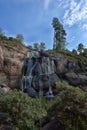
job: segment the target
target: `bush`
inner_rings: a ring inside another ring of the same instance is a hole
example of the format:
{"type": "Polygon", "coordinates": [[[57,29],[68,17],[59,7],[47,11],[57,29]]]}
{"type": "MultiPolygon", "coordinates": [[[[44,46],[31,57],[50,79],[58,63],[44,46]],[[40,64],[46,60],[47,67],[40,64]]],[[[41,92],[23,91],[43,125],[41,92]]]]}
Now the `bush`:
{"type": "Polygon", "coordinates": [[[48,114],[49,118],[54,118],[59,120],[65,125],[66,129],[67,130],[86,130],[87,128],[87,93],[82,91],[80,88],[73,87],[69,85],[65,82],[60,82],[56,84],[57,91],[59,92],[59,96],[54,100],[51,106],[48,110],[48,114]]]}
{"type": "Polygon", "coordinates": [[[42,99],[34,99],[30,97],[26,94],[25,94],[20,91],[15,90],[15,91],[10,92],[5,94],[0,95],[0,110],[1,112],[6,114],[7,112],[8,116],[5,120],[5,124],[7,124],[11,126],[16,126],[21,130],[28,130],[26,129],[32,130],[36,130],[38,128],[38,124],[39,120],[40,120],[44,117],[46,116],[46,112],[44,107],[42,103],[42,99]]]}

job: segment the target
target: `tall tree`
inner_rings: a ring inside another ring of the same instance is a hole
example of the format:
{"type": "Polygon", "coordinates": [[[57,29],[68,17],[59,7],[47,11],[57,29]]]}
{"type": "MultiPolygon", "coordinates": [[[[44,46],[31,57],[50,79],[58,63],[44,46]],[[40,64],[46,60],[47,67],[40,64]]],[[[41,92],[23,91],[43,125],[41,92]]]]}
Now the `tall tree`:
{"type": "Polygon", "coordinates": [[[46,43],[42,42],[40,44],[40,51],[44,51],[45,49],[45,44],[46,43]]]}
{"type": "Polygon", "coordinates": [[[23,42],[24,38],[22,34],[17,34],[16,39],[21,42],[23,42]]]}
{"type": "Polygon", "coordinates": [[[1,27],[0,29],[0,35],[2,35],[3,37],[4,33],[1,27]]]}
{"type": "Polygon", "coordinates": [[[34,48],[35,49],[39,51],[39,43],[35,43],[33,44],[34,48]]]}
{"type": "Polygon", "coordinates": [[[54,17],[52,23],[54,30],[54,40],[53,49],[58,49],[56,50],[61,49],[65,49],[66,43],[66,31],[64,29],[63,25],[59,22],[58,18],[54,17]]]}
{"type": "Polygon", "coordinates": [[[87,48],[85,48],[83,54],[83,56],[87,56],[87,48]]]}
{"type": "Polygon", "coordinates": [[[84,46],[81,42],[79,45],[78,43],[77,51],[81,54],[84,50],[84,46]]]}
{"type": "Polygon", "coordinates": [[[73,49],[72,52],[73,54],[77,55],[77,53],[76,49],[73,49]]]}

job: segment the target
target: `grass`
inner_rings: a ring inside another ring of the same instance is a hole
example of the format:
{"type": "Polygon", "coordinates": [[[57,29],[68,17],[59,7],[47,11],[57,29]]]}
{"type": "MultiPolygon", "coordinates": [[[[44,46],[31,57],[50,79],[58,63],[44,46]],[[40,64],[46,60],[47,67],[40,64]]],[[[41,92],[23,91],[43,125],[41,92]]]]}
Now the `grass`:
{"type": "Polygon", "coordinates": [[[76,55],[70,51],[66,50],[48,50],[48,53],[56,55],[62,56],[66,58],[70,61],[72,62],[73,61],[77,61],[75,62],[80,61],[85,65],[87,65],[87,57],[79,55],[76,55]]]}

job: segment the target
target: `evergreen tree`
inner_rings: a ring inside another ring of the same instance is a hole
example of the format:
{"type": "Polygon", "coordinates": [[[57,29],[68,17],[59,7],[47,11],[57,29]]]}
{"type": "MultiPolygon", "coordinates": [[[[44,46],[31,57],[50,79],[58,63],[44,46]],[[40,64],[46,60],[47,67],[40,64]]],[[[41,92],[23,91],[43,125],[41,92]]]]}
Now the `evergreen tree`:
{"type": "Polygon", "coordinates": [[[33,45],[35,50],[36,49],[38,52],[39,50],[39,43],[34,43],[33,45]]]}
{"type": "Polygon", "coordinates": [[[84,48],[83,56],[87,56],[87,48],[84,48]]]}
{"type": "Polygon", "coordinates": [[[21,42],[23,42],[24,38],[22,34],[17,34],[16,39],[21,42]]]}
{"type": "Polygon", "coordinates": [[[79,45],[78,43],[77,51],[81,54],[84,50],[84,46],[81,42],[79,45]]]}
{"type": "Polygon", "coordinates": [[[74,50],[73,48],[72,53],[77,55],[77,52],[75,48],[74,50]]]}
{"type": "Polygon", "coordinates": [[[44,51],[45,49],[45,44],[46,43],[42,42],[40,44],[40,51],[44,51]]]}
{"type": "Polygon", "coordinates": [[[58,18],[54,17],[53,20],[52,24],[54,29],[54,40],[53,49],[59,50],[60,49],[65,49],[66,43],[66,33],[63,26],[59,21],[58,18]]]}

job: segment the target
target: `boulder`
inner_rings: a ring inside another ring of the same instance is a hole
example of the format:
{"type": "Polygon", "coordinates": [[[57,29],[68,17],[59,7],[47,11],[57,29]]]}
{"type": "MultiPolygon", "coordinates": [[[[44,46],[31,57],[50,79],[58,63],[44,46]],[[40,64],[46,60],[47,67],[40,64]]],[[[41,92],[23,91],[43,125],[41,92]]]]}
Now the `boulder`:
{"type": "Polygon", "coordinates": [[[80,70],[81,66],[79,62],[72,61],[72,62],[69,61],[67,66],[68,66],[69,71],[70,69],[74,71],[76,71],[80,70]]]}
{"type": "Polygon", "coordinates": [[[0,95],[2,93],[6,93],[10,91],[10,89],[6,84],[2,84],[1,86],[0,84],[0,95]]]}
{"type": "Polygon", "coordinates": [[[56,68],[56,72],[58,75],[63,74],[67,71],[67,59],[62,57],[58,57],[60,58],[57,58],[53,61],[55,61],[56,68]]]}
{"type": "Polygon", "coordinates": [[[45,125],[42,129],[43,130],[65,130],[64,126],[59,122],[60,121],[55,120],[53,121],[52,121],[45,125]]]}
{"type": "Polygon", "coordinates": [[[82,85],[87,84],[87,76],[85,75],[77,74],[73,72],[69,72],[71,73],[66,73],[66,75],[65,75],[68,82],[72,85],[77,85],[75,86],[79,85],[82,85]]]}

